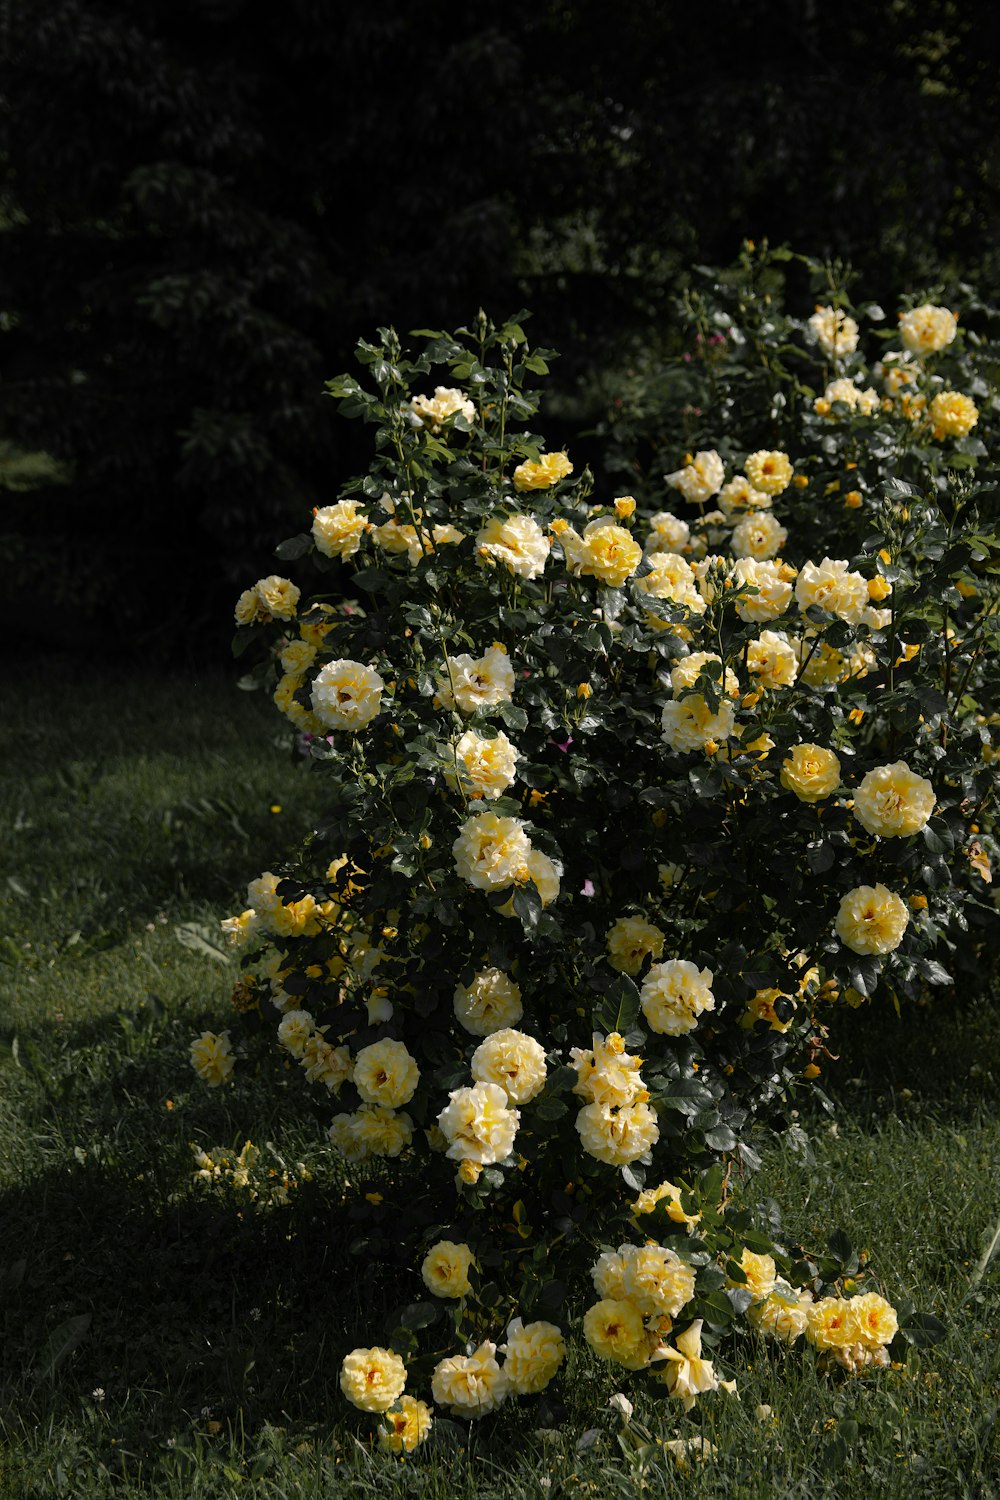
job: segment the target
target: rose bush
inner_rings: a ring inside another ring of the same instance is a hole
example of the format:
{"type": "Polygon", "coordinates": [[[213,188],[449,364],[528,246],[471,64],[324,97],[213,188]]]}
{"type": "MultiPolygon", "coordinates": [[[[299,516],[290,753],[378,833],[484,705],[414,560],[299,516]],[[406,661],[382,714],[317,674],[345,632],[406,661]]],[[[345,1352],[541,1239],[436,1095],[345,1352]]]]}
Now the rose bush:
{"type": "MultiPolygon", "coordinates": [[[[275,1041],[330,1113],[329,1138],[345,1160],[356,1256],[392,1262],[413,1295],[346,1360],[344,1392],[359,1409],[390,1415],[379,1441],[400,1452],[427,1431],[395,1360],[451,1415],[470,1419],[550,1384],[573,1324],[601,1359],[640,1372],[680,1411],[723,1386],[713,1353],[733,1325],[809,1340],[846,1370],[878,1364],[906,1323],[859,1304],[874,1291],[842,1237],[812,1256],[731,1203],[729,1172],[754,1166],[754,1130],[785,1128],[793,1094],[819,1076],[835,1002],[941,982],[955,925],[993,920],[968,869],[967,842],[986,813],[994,776],[982,753],[996,734],[975,709],[990,678],[995,600],[983,578],[941,601],[942,581],[993,555],[970,492],[892,480],[864,498],[867,535],[857,547],[806,503],[861,415],[800,416],[834,445],[814,462],[780,434],[750,424],[742,447],[721,438],[664,473],[690,514],[668,512],[662,483],[594,501],[591,477],[528,430],[549,353],[529,350],[520,323],[495,327],[483,316],[457,333],[424,332],[410,354],[390,329],[358,348],[367,381],[344,375],[329,385],[343,412],[372,425],[374,458],[321,524],[278,547],[286,564],[309,555],[330,586],[286,617],[240,605],[235,649],[259,652],[248,681],[267,686],[328,788],[328,815],[296,856],[250,883],[247,909],[223,924],[244,953],[242,1049],[275,1041]],[[726,550],[740,525],[761,515],[770,526],[726,550]]],[[[234,1077],[230,1034],[197,1041],[192,1060],[209,1086],[234,1077]]],[[[847,318],[814,322],[840,362],[855,358],[847,318]]],[[[268,597],[294,597],[268,579],[268,597]]]]}

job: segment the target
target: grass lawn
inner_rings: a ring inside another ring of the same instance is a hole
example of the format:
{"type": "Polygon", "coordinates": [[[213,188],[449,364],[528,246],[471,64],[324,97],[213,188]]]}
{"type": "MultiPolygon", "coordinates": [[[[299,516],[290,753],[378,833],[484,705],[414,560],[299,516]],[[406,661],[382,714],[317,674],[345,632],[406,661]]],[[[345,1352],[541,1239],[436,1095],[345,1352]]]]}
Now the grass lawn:
{"type": "Polygon", "coordinates": [[[576,1350],[561,1384],[566,1411],[558,1426],[540,1429],[537,1403],[513,1402],[468,1434],[465,1447],[430,1443],[403,1464],[371,1450],[364,1421],[338,1393],[339,1360],[355,1343],[371,1343],[381,1294],[400,1300],[398,1279],[347,1258],[351,1229],[323,1137],[324,1111],[292,1077],[286,1087],[242,1072],[233,1088],[209,1092],[191,1073],[186,1050],[195,1031],[224,1026],[237,965],[219,946],[218,919],[239,908],[244,885],[294,843],[322,808],[322,780],[292,763],[271,705],[217,677],[196,681],[89,680],[59,667],[6,682],[0,808],[4,832],[0,888],[0,1282],[4,1325],[0,1404],[0,1497],[224,1497],[536,1497],[674,1494],[720,1497],[988,1497],[1000,1494],[1000,1254],[978,1275],[976,1269],[1000,1217],[1000,1007],[945,992],[899,1021],[888,1006],[842,1013],[841,1058],[828,1075],[836,1114],[806,1119],[814,1156],[769,1144],[761,1174],[742,1188],[747,1200],[776,1199],[789,1230],[817,1242],[838,1226],[870,1254],[887,1296],[910,1298],[949,1327],[945,1342],[872,1379],[835,1381],[817,1375],[810,1356],[746,1340],[727,1352],[740,1400],[717,1393],[686,1418],[576,1350]],[[249,1135],[277,1165],[307,1159],[315,1172],[286,1207],[266,1211],[194,1189],[192,1145],[240,1147],[249,1135]],[[720,1450],[685,1476],[643,1433],[624,1434],[607,1398],[623,1388],[651,1439],[702,1434],[720,1450]]]}

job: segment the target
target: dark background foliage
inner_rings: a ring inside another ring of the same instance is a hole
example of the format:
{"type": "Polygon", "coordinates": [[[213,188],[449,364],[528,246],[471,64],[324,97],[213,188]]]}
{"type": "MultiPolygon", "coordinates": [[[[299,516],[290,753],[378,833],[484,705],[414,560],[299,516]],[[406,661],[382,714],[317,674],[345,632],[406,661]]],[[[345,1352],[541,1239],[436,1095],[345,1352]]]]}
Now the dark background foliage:
{"type": "MultiPolygon", "coordinates": [[[[0,547],[8,582],[0,609],[5,629],[97,651],[216,661],[225,649],[235,591],[272,568],[273,545],[368,459],[323,393],[323,379],[350,365],[354,341],[379,326],[454,326],[483,306],[498,319],[520,305],[535,309],[534,338],[564,350],[542,417],[550,447],[595,424],[611,381],[639,339],[668,339],[672,301],[693,262],[727,262],[746,236],[852,262],[865,293],[893,308],[901,292],[960,278],[996,282],[1000,195],[996,133],[1000,12],[945,0],[880,0],[852,11],[801,0],[761,7],[725,0],[692,8],[643,0],[611,9],[601,0],[512,0],[498,13],[389,1],[377,6],[244,0],[14,0],[7,11],[0,313],[4,354],[0,479],[6,490],[0,547]]],[[[600,471],[600,448],[573,443],[600,471]]]]}

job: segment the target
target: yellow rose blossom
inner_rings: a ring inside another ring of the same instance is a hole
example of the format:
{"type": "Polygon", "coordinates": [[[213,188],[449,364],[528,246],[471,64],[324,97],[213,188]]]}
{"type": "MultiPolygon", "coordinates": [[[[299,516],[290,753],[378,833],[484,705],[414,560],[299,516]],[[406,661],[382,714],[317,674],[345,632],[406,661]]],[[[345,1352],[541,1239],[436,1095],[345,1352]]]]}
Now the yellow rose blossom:
{"type": "Polygon", "coordinates": [[[901,337],[907,349],[918,355],[938,352],[953,341],[957,332],[957,318],[949,309],[932,304],[924,304],[899,315],[899,328],[901,337]]]}
{"type": "Polygon", "coordinates": [[[667,483],[681,492],[685,499],[692,503],[702,503],[718,493],[723,483],[725,475],[724,465],[716,450],[699,451],[682,469],[664,476],[667,483]]]}
{"type": "Polygon", "coordinates": [[[633,977],[639,973],[647,957],[658,959],[662,956],[665,939],[664,933],[657,927],[640,916],[618,918],[607,934],[606,942],[611,966],[633,977]]]}
{"type": "Polygon", "coordinates": [[[483,1416],[500,1405],[508,1393],[507,1379],[496,1359],[496,1344],[486,1340],[471,1356],[456,1356],[444,1359],[437,1364],[432,1376],[432,1395],[437,1404],[449,1408],[453,1416],[471,1419],[483,1416]]]}
{"type": "Polygon", "coordinates": [[[776,988],[761,988],[747,1002],[746,1009],[739,1022],[742,1028],[751,1030],[758,1021],[763,1020],[767,1022],[771,1030],[780,1033],[786,1032],[791,1024],[791,1016],[786,1020],[781,1020],[775,1009],[775,1002],[782,998],[789,998],[776,988]]]}
{"type": "MultiPolygon", "coordinates": [[[[650,556],[650,572],[634,580],[634,589],[655,599],[668,600],[683,606],[693,614],[700,615],[705,613],[706,602],[696,586],[695,574],[687,560],[678,554],[669,552],[656,552],[650,556]]],[[[653,629],[678,629],[650,612],[646,612],[646,623],[653,629]]]]}
{"type": "Polygon", "coordinates": [[[452,850],[458,875],[469,884],[483,891],[500,890],[518,881],[526,872],[530,843],[520,820],[483,811],[471,817],[463,824],[452,850]]]}
{"type": "Polygon", "coordinates": [[[359,502],[352,500],[342,500],[333,505],[321,508],[314,512],[312,534],[317,550],[327,557],[345,560],[357,552],[362,538],[369,525],[366,514],[360,510],[359,502]]]}
{"type": "Polygon", "coordinates": [[[769,560],[782,550],[787,540],[787,532],[771,511],[760,511],[746,516],[735,526],[730,541],[732,553],[737,558],[752,558],[756,560],[769,560]]]}
{"type": "Polygon", "coordinates": [[[483,738],[473,730],[467,730],[458,741],[454,751],[459,770],[453,765],[445,765],[445,775],[450,785],[458,789],[460,773],[468,795],[473,798],[496,799],[516,780],[516,767],[519,756],[516,748],[502,730],[492,739],[483,738]]]}
{"type": "Polygon", "coordinates": [[[851,1299],[848,1305],[854,1321],[854,1330],[857,1340],[870,1347],[885,1346],[892,1342],[898,1330],[898,1318],[895,1310],[887,1300],[877,1293],[865,1293],[851,1299]]]}
{"type": "Polygon", "coordinates": [[[413,1123],[409,1115],[379,1105],[363,1104],[352,1114],[342,1113],[334,1117],[328,1129],[328,1138],[336,1150],[350,1161],[363,1161],[375,1156],[397,1157],[411,1143],[413,1123]]]}
{"type": "Polygon", "coordinates": [[[844,404],[859,415],[871,416],[876,414],[880,408],[878,393],[872,387],[862,390],[849,379],[839,379],[828,384],[823,396],[814,401],[814,409],[819,415],[835,419],[837,414],[832,412],[831,407],[836,403],[844,404]]]}
{"type": "Polygon", "coordinates": [[[385,1415],[383,1420],[376,1429],[380,1450],[394,1453],[411,1452],[428,1436],[432,1425],[432,1417],[430,1409],[425,1402],[403,1395],[385,1415]]]}
{"type": "Polygon", "coordinates": [[[734,586],[748,585],[756,589],[756,594],[739,597],[735,606],[738,617],[747,622],[761,623],[775,620],[789,609],[793,596],[792,582],[785,572],[786,565],[774,560],[759,560],[752,558],[738,559],[732,571],[734,586]]]}
{"type": "Polygon", "coordinates": [[[663,1351],[667,1362],[661,1369],[660,1376],[671,1395],[682,1401],[685,1411],[691,1410],[700,1394],[717,1389],[719,1382],[711,1362],[703,1358],[701,1352],[701,1332],[704,1320],[698,1319],[682,1334],[675,1338],[676,1349],[668,1347],[663,1351]]]}
{"type": "Polygon", "coordinates": [[[740,692],[739,683],[736,673],[728,667],[722,672],[722,659],[715,653],[704,651],[691,653],[672,666],[670,675],[671,689],[675,696],[687,689],[694,688],[701,673],[712,664],[716,664],[720,668],[718,675],[709,672],[708,676],[714,676],[720,690],[730,697],[738,697],[740,692]]]}
{"type": "Polygon", "coordinates": [[[793,473],[791,464],[787,454],[779,450],[759,450],[748,455],[744,466],[747,479],[753,488],[772,496],[782,493],[792,481],[793,473]]]}
{"type": "Polygon", "coordinates": [[[238,915],[224,919],[220,923],[220,928],[231,947],[240,947],[246,945],[255,936],[260,923],[259,915],[250,907],[238,915]]]}
{"type": "Polygon", "coordinates": [[[650,531],[645,544],[645,553],[650,556],[660,553],[679,554],[689,541],[691,529],[687,523],[670,512],[660,512],[653,515],[650,520],[650,531]]]}
{"type": "Polygon", "coordinates": [[[857,322],[841,309],[826,305],[817,305],[815,311],[808,320],[808,325],[824,353],[831,358],[842,358],[854,352],[858,344],[859,329],[857,322]]]}
{"type": "Polygon", "coordinates": [[[866,831],[884,838],[908,836],[921,830],[927,823],[934,809],[936,799],[934,789],[930,781],[910,771],[904,760],[870,770],[861,781],[854,796],[853,815],[866,831]]]}
{"type": "Polygon", "coordinates": [[[750,641],[747,648],[746,663],[747,671],[759,689],[775,690],[792,685],[796,679],[798,668],[797,656],[785,633],[764,630],[756,640],[750,641]]]}
{"type": "Polygon", "coordinates": [[[734,733],[735,716],[732,704],[723,700],[714,713],[702,694],[691,694],[679,700],[671,700],[663,708],[661,718],[664,739],[671,748],[681,753],[706,750],[711,746],[714,750],[734,733]]]}
{"type": "Polygon", "coordinates": [[[348,1046],[335,1046],[327,1042],[322,1032],[313,1032],[306,1041],[299,1060],[308,1082],[321,1083],[332,1093],[339,1093],[340,1087],[353,1076],[353,1063],[348,1046]]]}
{"type": "Polygon", "coordinates": [[[447,388],[439,385],[435,389],[434,396],[417,395],[411,400],[407,409],[414,426],[428,427],[432,433],[438,434],[450,418],[460,414],[471,425],[475,420],[476,413],[474,404],[458,388],[447,388]]]}
{"type": "Polygon", "coordinates": [[[344,1357],[341,1367],[340,1380],[341,1390],[351,1404],[363,1411],[385,1413],[402,1394],[406,1381],[406,1370],[403,1360],[393,1350],[376,1346],[369,1348],[357,1348],[344,1357]]]}
{"type": "Polygon", "coordinates": [[[643,1059],[626,1052],[624,1041],[618,1033],[612,1033],[606,1038],[595,1032],[592,1039],[592,1049],[572,1048],[570,1054],[571,1065],[576,1069],[578,1076],[573,1092],[589,1101],[610,1109],[648,1100],[648,1093],[639,1072],[643,1059]]]}
{"type": "Polygon", "coordinates": [[[393,1110],[409,1102],[415,1092],[420,1076],[418,1065],[402,1041],[385,1039],[361,1048],[355,1058],[353,1082],[365,1103],[382,1105],[393,1110]]]}
{"type": "Polygon", "coordinates": [[[278,1028],[278,1042],[297,1059],[302,1057],[306,1044],[313,1032],[314,1023],[312,1015],[304,1009],[296,1009],[285,1012],[278,1028]]]}
{"type": "Polygon", "coordinates": [[[602,1251],[591,1270],[591,1277],[599,1298],[607,1300],[626,1300],[624,1276],[627,1260],[636,1252],[637,1247],[630,1244],[622,1244],[617,1251],[602,1251]]]}
{"type": "Polygon", "coordinates": [[[200,1078],[210,1087],[216,1087],[228,1080],[234,1070],[235,1062],[229,1032],[227,1030],[217,1034],[206,1030],[190,1044],[190,1057],[192,1066],[200,1078]]]}
{"type": "Polygon", "coordinates": [[[664,1181],[655,1188],[643,1190],[633,1202],[633,1214],[637,1216],[649,1213],[660,1203],[664,1203],[666,1213],[673,1222],[684,1225],[688,1233],[693,1233],[695,1227],[702,1217],[700,1213],[689,1214],[683,1209],[680,1188],[669,1181],[664,1181]]]}
{"type": "Polygon", "coordinates": [[[457,985],[454,996],[454,1006],[456,1017],[465,1030],[476,1036],[488,1036],[503,1028],[513,1026],[522,1016],[521,992],[515,981],[498,969],[492,967],[477,972],[468,986],[457,985]]]}
{"type": "Polygon", "coordinates": [[[879,883],[875,887],[863,886],[855,888],[845,894],[841,901],[835,923],[836,933],[843,943],[853,951],[862,954],[884,954],[898,948],[910,919],[906,904],[899,895],[879,883]]]}
{"type": "Polygon", "coordinates": [[[449,669],[438,673],[438,689],[435,703],[447,708],[456,708],[464,714],[471,714],[484,707],[511,700],[515,683],[514,671],[505,649],[499,645],[493,645],[478,659],[466,653],[449,658],[449,669]]]}
{"type": "Polygon", "coordinates": [[[589,523],[581,537],[571,526],[561,530],[559,537],[568,570],[572,576],[592,576],[610,587],[621,587],[636,570],[642,559],[642,550],[627,529],[614,524],[610,518],[602,517],[589,523]]]}
{"type": "Polygon", "coordinates": [[[503,1368],[510,1393],[517,1395],[537,1394],[547,1387],[565,1358],[565,1342],[559,1328],[547,1321],[537,1321],[525,1325],[518,1316],[508,1324],[505,1343],[500,1350],[505,1356],[503,1368]]]}
{"type": "Polygon", "coordinates": [[[313,710],[325,726],[331,729],[355,732],[363,728],[379,714],[381,707],[381,695],[386,683],[372,667],[350,659],[341,659],[327,663],[322,667],[313,682],[312,693],[313,710]]]}
{"type": "Polygon", "coordinates": [[[647,1361],[647,1337],[642,1315],[632,1303],[623,1299],[603,1299],[586,1310],[583,1321],[583,1330],[586,1341],[598,1356],[629,1368],[641,1368],[647,1361]]]}
{"type": "Polygon", "coordinates": [[[524,1104],[535,1098],[544,1089],[547,1073],[544,1048],[533,1038],[522,1032],[508,1027],[494,1032],[477,1047],[471,1059],[471,1071],[476,1082],[496,1084],[504,1090],[510,1102],[516,1105],[524,1104]]]}
{"type": "Polygon", "coordinates": [[[713,973],[707,968],[699,970],[695,964],[687,960],[673,959],[652,966],[641,988],[640,1003],[648,1024],[656,1033],[676,1036],[686,1034],[696,1028],[698,1015],[715,1009],[715,1000],[711,988],[713,973]]]}
{"type": "Polygon", "coordinates": [[[309,668],[315,659],[316,653],[316,647],[304,640],[296,640],[287,643],[281,650],[279,654],[279,660],[284,673],[301,677],[309,668]]]}
{"type": "Polygon", "coordinates": [[[422,1278],[429,1291],[441,1298],[456,1299],[466,1296],[472,1289],[468,1273],[475,1262],[472,1252],[468,1244],[442,1240],[433,1245],[424,1257],[421,1267],[422,1278]]]}
{"type": "Polygon", "coordinates": [[[806,1340],[822,1351],[840,1348],[853,1344],[857,1338],[856,1321],[851,1309],[851,1302],[847,1299],[836,1297],[824,1297],[807,1308],[806,1340]]]}
{"type": "Polygon", "coordinates": [[[934,438],[939,441],[945,437],[961,438],[969,434],[979,420],[979,410],[969,397],[953,391],[944,391],[937,394],[931,402],[928,413],[934,438]]]}
{"type": "Polygon", "coordinates": [[[732,524],[751,513],[771,510],[772,497],[763,491],[754,488],[745,475],[737,474],[719,490],[718,500],[719,508],[726,521],[732,524]]]}
{"type": "Polygon", "coordinates": [[[809,743],[801,743],[792,747],[782,765],[780,776],[781,785],[796,795],[802,802],[815,803],[832,794],[841,783],[841,762],[834,752],[826,748],[809,743]]]}
{"type": "Polygon", "coordinates": [[[613,504],[614,512],[619,519],[626,520],[630,519],[634,515],[636,508],[636,502],[634,497],[628,496],[614,498],[613,504]]]}
{"type": "Polygon", "coordinates": [[[471,1161],[481,1166],[490,1165],[507,1157],[511,1152],[520,1117],[518,1110],[510,1109],[507,1093],[498,1084],[478,1083],[473,1086],[452,1090],[449,1094],[449,1102],[437,1117],[437,1123],[449,1143],[446,1155],[453,1160],[471,1161]]]}
{"type": "Polygon", "coordinates": [[[659,1130],[655,1111],[644,1101],[617,1107],[596,1103],[586,1104],[577,1114],[576,1127],[584,1149],[596,1159],[612,1166],[623,1166],[646,1156],[659,1138],[659,1130]]]}
{"type": "Polygon", "coordinates": [[[879,574],[868,581],[868,597],[876,602],[880,602],[888,597],[892,592],[892,585],[879,574]]]}
{"type": "Polygon", "coordinates": [[[535,579],[543,574],[551,544],[538,524],[531,516],[512,515],[505,518],[497,517],[489,519],[475,538],[476,552],[480,560],[490,565],[502,564],[511,573],[526,579],[535,579]]]}
{"type": "Polygon", "coordinates": [[[673,1251],[655,1244],[648,1244],[637,1248],[635,1254],[629,1257],[624,1266],[623,1277],[626,1298],[634,1304],[644,1316],[666,1315],[674,1319],[693,1296],[695,1289],[695,1274],[692,1268],[673,1251]]]}
{"type": "Polygon", "coordinates": [[[513,474],[513,484],[518,491],[527,491],[545,489],[550,487],[573,472],[573,465],[565,452],[555,452],[543,455],[538,461],[527,460],[518,465],[513,474]]]}
{"type": "MultiPolygon", "coordinates": [[[[558,897],[560,890],[560,871],[552,859],[539,850],[529,848],[524,865],[517,876],[517,884],[524,885],[529,880],[533,883],[538,892],[542,907],[546,908],[558,897]]],[[[510,918],[516,915],[512,896],[508,902],[496,908],[497,914],[510,918]]]]}
{"type": "MultiPolygon", "coordinates": [[[[769,1254],[756,1254],[745,1247],[742,1251],[739,1263],[746,1277],[745,1283],[755,1303],[765,1300],[775,1288],[777,1277],[775,1261],[769,1254]]],[[[737,1286],[742,1284],[734,1281],[737,1286]]]]}
{"type": "Polygon", "coordinates": [[[751,1325],[764,1335],[791,1344],[806,1331],[812,1298],[810,1293],[798,1291],[782,1280],[778,1278],[771,1292],[762,1300],[751,1305],[746,1314],[751,1325]]]}
{"type": "Polygon", "coordinates": [[[796,598],[803,613],[812,606],[817,606],[852,624],[860,623],[868,601],[868,582],[861,573],[849,571],[847,561],[824,558],[820,565],[810,561],[804,564],[798,575],[795,588],[796,598]]]}

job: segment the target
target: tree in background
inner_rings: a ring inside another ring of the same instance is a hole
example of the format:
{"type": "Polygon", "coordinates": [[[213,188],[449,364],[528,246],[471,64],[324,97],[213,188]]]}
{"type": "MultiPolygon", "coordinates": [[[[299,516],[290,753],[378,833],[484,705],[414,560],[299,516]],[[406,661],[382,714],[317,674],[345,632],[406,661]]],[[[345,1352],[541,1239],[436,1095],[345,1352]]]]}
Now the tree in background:
{"type": "MultiPolygon", "coordinates": [[[[343,364],[360,326],[454,324],[483,304],[500,313],[525,302],[544,313],[538,333],[569,352],[552,412],[580,426],[582,381],[622,360],[631,340],[663,325],[684,269],[693,259],[728,260],[745,234],[855,260],[874,295],[893,296],[901,284],[975,271],[988,283],[995,266],[997,169],[984,123],[996,117],[997,83],[988,66],[1000,20],[945,1],[882,0],[849,22],[804,0],[785,0],[761,18],[731,0],[695,12],[642,0],[609,17],[604,4],[512,1],[500,16],[455,19],[447,7],[330,7],[313,0],[292,0],[279,10],[246,0],[191,0],[132,7],[119,0],[15,0],[9,15],[2,294],[6,379],[3,435],[19,452],[51,454],[71,480],[11,497],[5,546],[26,593],[64,602],[128,641],[174,640],[181,619],[193,644],[208,624],[222,639],[231,587],[301,507],[329,503],[355,463],[323,399],[323,378],[343,364]]],[[[8,595],[12,619],[27,601],[8,595]]]]}

